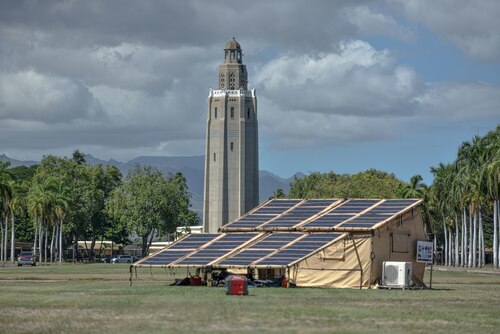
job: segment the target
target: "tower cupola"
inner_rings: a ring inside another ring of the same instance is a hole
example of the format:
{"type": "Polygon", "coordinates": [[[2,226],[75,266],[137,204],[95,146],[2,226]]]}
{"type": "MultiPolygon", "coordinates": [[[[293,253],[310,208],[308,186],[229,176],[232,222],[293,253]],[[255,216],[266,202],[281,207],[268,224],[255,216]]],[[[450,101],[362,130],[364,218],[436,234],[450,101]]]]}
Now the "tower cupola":
{"type": "Polygon", "coordinates": [[[231,40],[226,43],[224,50],[225,54],[224,63],[236,63],[241,64],[242,62],[242,50],[240,45],[236,40],[234,37],[231,40]]]}

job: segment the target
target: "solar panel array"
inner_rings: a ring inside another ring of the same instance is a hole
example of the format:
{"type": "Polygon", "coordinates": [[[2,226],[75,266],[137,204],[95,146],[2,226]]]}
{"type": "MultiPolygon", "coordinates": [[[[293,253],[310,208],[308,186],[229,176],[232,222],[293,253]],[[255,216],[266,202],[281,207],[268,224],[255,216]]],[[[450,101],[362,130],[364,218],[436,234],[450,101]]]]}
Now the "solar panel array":
{"type": "Polygon", "coordinates": [[[335,199],[327,200],[274,200],[266,203],[254,211],[239,219],[222,227],[221,232],[256,231],[353,231],[371,229],[391,217],[399,214],[421,201],[413,199],[391,199],[387,200],[367,199],[351,199],[343,202],[335,199]]]}
{"type": "Polygon", "coordinates": [[[225,225],[220,229],[222,232],[258,230],[277,230],[290,228],[319,213],[328,207],[341,200],[335,199],[315,199],[311,200],[279,199],[275,199],[267,202],[253,211],[235,221],[225,225]]]}
{"type": "Polygon", "coordinates": [[[237,220],[224,226],[221,231],[255,231],[244,233],[203,234],[190,234],[159,252],[134,264],[135,266],[194,267],[212,266],[217,267],[286,267],[320,250],[324,247],[345,237],[347,234],[341,232],[373,230],[419,204],[421,200],[409,199],[376,200],[372,199],[352,199],[344,201],[335,199],[321,200],[286,200],[276,199],[269,201],[237,220]],[[303,232],[315,232],[307,234],[303,232]]]}

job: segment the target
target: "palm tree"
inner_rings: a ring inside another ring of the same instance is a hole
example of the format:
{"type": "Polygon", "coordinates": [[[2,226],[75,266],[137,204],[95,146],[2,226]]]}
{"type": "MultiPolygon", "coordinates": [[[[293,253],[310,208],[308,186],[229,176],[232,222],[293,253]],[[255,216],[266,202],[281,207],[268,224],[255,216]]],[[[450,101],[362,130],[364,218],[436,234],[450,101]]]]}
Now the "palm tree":
{"type": "Polygon", "coordinates": [[[62,238],[63,224],[69,205],[68,206],[69,198],[68,194],[69,192],[69,188],[64,186],[62,183],[59,183],[57,191],[54,198],[54,213],[56,221],[58,232],[58,247],[59,263],[62,263],[63,245],[62,238]]]}
{"type": "Polygon", "coordinates": [[[0,162],[0,260],[5,262],[7,257],[8,219],[9,215],[8,204],[12,197],[13,191],[12,182],[10,174],[7,168],[10,164],[9,162],[0,162]],[[5,225],[5,231],[3,226],[3,225],[5,225]]]}
{"type": "Polygon", "coordinates": [[[14,263],[15,259],[14,255],[15,253],[15,219],[16,213],[20,211],[19,210],[23,209],[25,205],[24,201],[25,200],[21,197],[14,191],[13,196],[9,202],[8,206],[10,211],[11,223],[11,251],[10,255],[11,259],[11,262],[14,263]]]}
{"type": "Polygon", "coordinates": [[[284,189],[279,188],[275,190],[272,195],[269,199],[274,199],[285,198],[286,195],[285,194],[283,190],[284,189]]]}
{"type": "Polygon", "coordinates": [[[431,171],[434,175],[433,195],[437,203],[437,210],[440,214],[443,224],[444,239],[445,261],[445,265],[450,264],[450,250],[449,245],[451,244],[450,227],[449,227],[452,198],[452,182],[454,177],[453,172],[453,166],[440,163],[438,167],[432,167],[431,171]]]}
{"type": "Polygon", "coordinates": [[[485,163],[481,171],[481,184],[484,185],[484,190],[486,194],[486,202],[489,203],[493,206],[493,242],[492,246],[493,250],[493,264],[496,269],[500,266],[499,251],[499,226],[500,192],[500,126],[498,126],[496,130],[489,133],[483,138],[483,144],[488,148],[484,150],[485,158],[485,163]]]}
{"type": "Polygon", "coordinates": [[[48,228],[53,217],[53,211],[54,195],[57,184],[54,178],[46,178],[42,184],[35,183],[31,189],[28,198],[29,206],[28,204],[30,216],[35,219],[36,228],[38,231],[38,236],[35,236],[35,243],[34,248],[36,248],[36,238],[38,238],[39,260],[42,263],[44,254],[47,261],[47,252],[48,228]],[[45,235],[45,243],[43,238],[45,235]]]}

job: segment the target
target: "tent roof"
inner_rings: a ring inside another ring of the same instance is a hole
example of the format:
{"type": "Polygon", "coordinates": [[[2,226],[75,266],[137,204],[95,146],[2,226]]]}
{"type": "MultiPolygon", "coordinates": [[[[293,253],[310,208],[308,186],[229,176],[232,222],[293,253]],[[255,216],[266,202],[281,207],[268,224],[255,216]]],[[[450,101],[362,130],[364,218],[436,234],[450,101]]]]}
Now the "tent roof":
{"type": "Polygon", "coordinates": [[[274,199],[266,202],[236,220],[221,227],[220,232],[283,231],[322,232],[349,232],[372,231],[382,227],[389,222],[418,206],[422,201],[418,199],[313,199],[306,200],[293,199],[274,199]]]}

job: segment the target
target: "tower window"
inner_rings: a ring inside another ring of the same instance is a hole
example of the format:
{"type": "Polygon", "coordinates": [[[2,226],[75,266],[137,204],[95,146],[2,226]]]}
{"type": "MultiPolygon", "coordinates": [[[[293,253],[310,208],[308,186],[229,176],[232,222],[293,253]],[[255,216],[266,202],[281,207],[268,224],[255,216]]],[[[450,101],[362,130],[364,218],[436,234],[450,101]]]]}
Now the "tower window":
{"type": "Polygon", "coordinates": [[[235,75],[234,73],[230,73],[229,78],[229,89],[234,90],[235,88],[236,82],[235,75]]]}
{"type": "Polygon", "coordinates": [[[250,108],[248,108],[247,111],[247,118],[250,119],[250,108]]]}
{"type": "Polygon", "coordinates": [[[230,114],[231,119],[234,119],[234,107],[231,107],[230,114]]]}
{"type": "Polygon", "coordinates": [[[215,107],[214,112],[214,118],[217,118],[217,107],[215,107]]]}
{"type": "Polygon", "coordinates": [[[232,141],[230,144],[230,150],[233,151],[234,149],[234,144],[232,141]]]}
{"type": "Polygon", "coordinates": [[[221,73],[220,76],[220,88],[223,89],[225,88],[225,77],[224,73],[221,73]]]}
{"type": "Polygon", "coordinates": [[[216,153],[213,153],[213,160],[215,163],[216,159],[216,153]]]}

